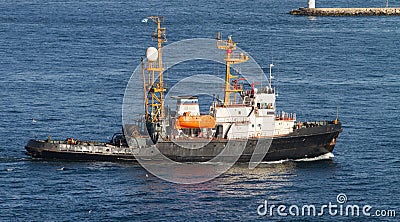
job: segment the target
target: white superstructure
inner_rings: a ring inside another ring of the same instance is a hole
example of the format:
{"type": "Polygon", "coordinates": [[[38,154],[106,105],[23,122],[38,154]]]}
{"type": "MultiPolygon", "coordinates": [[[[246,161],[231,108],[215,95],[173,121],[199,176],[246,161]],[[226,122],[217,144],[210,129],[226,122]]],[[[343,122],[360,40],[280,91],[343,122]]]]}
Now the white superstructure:
{"type": "MultiPolygon", "coordinates": [[[[231,74],[231,65],[242,63],[249,60],[249,56],[243,52],[238,53],[233,52],[238,48],[230,35],[227,40],[222,40],[220,34],[218,34],[216,44],[217,48],[226,51],[226,56],[224,59],[226,66],[224,94],[224,99],[220,101],[214,101],[210,108],[210,113],[201,119],[192,116],[199,116],[199,109],[197,97],[185,96],[177,97],[177,108],[176,110],[179,121],[186,125],[187,133],[201,137],[201,133],[195,134],[194,131],[199,132],[202,130],[193,130],[204,128],[200,125],[206,125],[209,129],[213,129],[213,138],[230,139],[265,138],[286,135],[294,131],[296,115],[284,113],[276,114],[275,103],[276,95],[272,83],[273,78],[272,73],[273,64],[270,63],[269,84],[256,88],[255,85],[260,83],[251,82],[251,89],[245,90],[244,84],[239,84],[239,80],[247,82],[246,78],[237,76],[231,74]],[[196,124],[196,121],[203,122],[207,123],[196,124]],[[236,98],[240,95],[239,99],[236,98]]],[[[181,130],[177,126],[176,129],[181,130]]]]}
{"type": "Polygon", "coordinates": [[[178,116],[181,116],[185,114],[183,113],[189,113],[194,116],[196,116],[200,115],[200,111],[198,101],[198,97],[196,96],[178,96],[173,98],[177,99],[177,104],[176,111],[178,116]]]}
{"type": "Polygon", "coordinates": [[[210,110],[211,111],[210,115],[214,116],[216,123],[216,133],[218,138],[235,139],[257,137],[269,137],[288,134],[292,132],[294,128],[296,119],[296,115],[283,112],[278,115],[275,109],[275,100],[276,96],[274,90],[268,86],[257,90],[259,89],[253,87],[252,90],[244,91],[241,93],[242,103],[225,106],[214,102],[214,103],[210,110]]]}

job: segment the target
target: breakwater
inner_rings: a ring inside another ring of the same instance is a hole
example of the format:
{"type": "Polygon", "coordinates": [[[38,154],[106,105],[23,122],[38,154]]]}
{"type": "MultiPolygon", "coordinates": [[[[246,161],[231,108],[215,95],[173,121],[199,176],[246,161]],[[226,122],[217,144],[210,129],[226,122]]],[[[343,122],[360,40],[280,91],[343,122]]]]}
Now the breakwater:
{"type": "Polygon", "coordinates": [[[293,15],[319,16],[400,16],[400,8],[298,8],[300,9],[295,9],[290,11],[289,13],[293,15]]]}

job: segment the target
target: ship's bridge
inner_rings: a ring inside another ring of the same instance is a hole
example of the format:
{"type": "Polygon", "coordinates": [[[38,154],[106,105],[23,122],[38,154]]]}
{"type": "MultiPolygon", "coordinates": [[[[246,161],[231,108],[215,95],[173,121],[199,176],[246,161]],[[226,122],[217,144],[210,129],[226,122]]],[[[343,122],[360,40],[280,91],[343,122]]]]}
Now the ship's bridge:
{"type": "Polygon", "coordinates": [[[265,87],[258,90],[257,88],[253,88],[250,90],[244,91],[242,94],[243,101],[243,105],[248,106],[254,106],[258,109],[268,109],[268,110],[273,112],[275,109],[275,104],[276,96],[273,89],[269,87],[265,87]]]}
{"type": "MultiPolygon", "coordinates": [[[[276,97],[274,93],[268,93],[270,92],[266,89],[264,90],[259,90],[262,92],[255,93],[254,103],[258,109],[264,109],[275,110],[275,101],[276,97]]],[[[256,92],[256,89],[255,90],[256,92]]]]}

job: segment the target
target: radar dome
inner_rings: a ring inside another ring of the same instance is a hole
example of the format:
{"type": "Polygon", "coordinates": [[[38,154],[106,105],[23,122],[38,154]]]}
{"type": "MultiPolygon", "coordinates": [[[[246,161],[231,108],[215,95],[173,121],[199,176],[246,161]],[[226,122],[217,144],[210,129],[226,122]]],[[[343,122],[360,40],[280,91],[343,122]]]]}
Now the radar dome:
{"type": "Polygon", "coordinates": [[[147,58],[149,62],[153,62],[157,61],[158,55],[158,50],[154,47],[149,47],[146,52],[146,58],[147,58]]]}

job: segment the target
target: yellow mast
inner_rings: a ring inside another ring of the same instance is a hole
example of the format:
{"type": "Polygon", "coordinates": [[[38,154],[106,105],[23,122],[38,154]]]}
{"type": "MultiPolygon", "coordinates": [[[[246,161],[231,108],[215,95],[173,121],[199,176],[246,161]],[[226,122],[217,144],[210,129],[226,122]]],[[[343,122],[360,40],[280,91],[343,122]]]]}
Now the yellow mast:
{"type": "Polygon", "coordinates": [[[233,54],[233,51],[236,50],[236,43],[232,40],[231,36],[228,36],[228,40],[222,40],[219,38],[221,34],[218,34],[217,43],[217,48],[222,50],[226,50],[227,55],[225,59],[226,65],[225,89],[224,92],[225,92],[224,99],[224,104],[222,105],[226,106],[230,105],[230,95],[233,93],[241,92],[243,90],[241,89],[236,89],[232,88],[231,84],[231,80],[238,77],[239,76],[235,76],[231,75],[230,69],[232,64],[235,64],[245,62],[249,59],[249,57],[243,53],[241,53],[237,55],[233,54]]]}
{"type": "Polygon", "coordinates": [[[147,84],[145,78],[144,79],[145,100],[146,112],[146,120],[151,120],[151,122],[157,122],[161,120],[164,116],[164,93],[166,90],[163,83],[163,76],[162,55],[162,43],[167,42],[165,34],[166,32],[166,28],[161,28],[161,24],[165,17],[152,16],[147,17],[157,24],[157,31],[153,35],[153,39],[157,39],[158,63],[148,61],[148,66],[144,68],[148,74],[147,84]],[[151,96],[151,104],[149,104],[149,93],[151,96]],[[151,107],[151,112],[149,116],[149,106],[151,107]],[[156,73],[159,75],[156,78],[156,73]]]}

